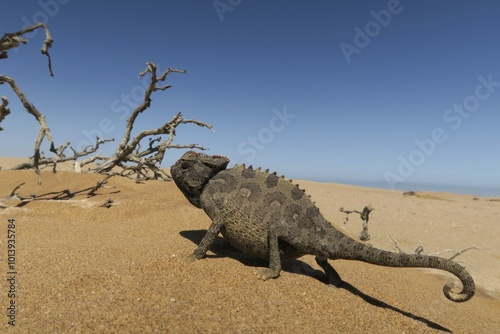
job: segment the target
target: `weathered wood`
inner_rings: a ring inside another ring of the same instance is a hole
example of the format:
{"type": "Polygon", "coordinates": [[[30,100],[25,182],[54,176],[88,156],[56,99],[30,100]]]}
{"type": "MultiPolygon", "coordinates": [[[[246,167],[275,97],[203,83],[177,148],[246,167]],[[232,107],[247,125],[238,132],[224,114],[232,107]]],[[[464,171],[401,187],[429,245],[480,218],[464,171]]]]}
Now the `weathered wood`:
{"type": "Polygon", "coordinates": [[[175,129],[181,124],[193,124],[213,130],[212,125],[192,119],[190,120],[184,119],[181,113],[177,113],[174,117],[156,129],[146,130],[142,131],[132,138],[131,133],[135,122],[139,114],[143,112],[150,107],[152,93],[160,90],[162,91],[172,87],[171,85],[163,83],[169,73],[186,73],[186,71],[169,68],[159,76],[157,74],[157,69],[155,64],[148,62],[144,71],[140,73],[140,78],[148,73],[151,77],[142,102],[139,105],[131,114],[126,123],[126,128],[122,139],[115,152],[102,163],[90,171],[97,173],[108,172],[115,168],[122,168],[121,175],[131,178],[135,178],[137,182],[152,179],[168,180],[171,178],[161,170],[160,165],[162,161],[166,150],[170,148],[196,148],[204,150],[204,147],[196,144],[190,144],[184,145],[172,143],[175,135],[175,129]],[[143,150],[140,144],[142,140],[149,137],[149,146],[143,150]],[[160,135],[167,135],[166,140],[161,139],[160,135]]]}
{"type": "MultiPolygon", "coordinates": [[[[170,176],[161,170],[160,166],[167,149],[172,148],[197,148],[204,151],[205,147],[195,144],[173,144],[176,128],[181,124],[193,124],[214,130],[212,125],[192,119],[183,119],[181,112],[156,129],[142,131],[132,138],[132,130],[138,115],[150,107],[152,94],[157,91],[164,91],[172,86],[164,83],[168,75],[172,73],[185,73],[187,71],[169,68],[158,77],[156,64],[148,62],[145,70],[140,73],[140,78],[148,74],[151,78],[144,94],[143,100],[127,120],[126,127],[123,137],[114,153],[108,157],[98,155],[79,161],[77,160],[96,152],[100,145],[115,139],[102,139],[96,138],[96,144],[87,146],[83,150],[78,152],[71,147],[69,142],[56,148],[52,135],[44,116],[26,97],[13,79],[7,76],[0,75],[0,84],[7,83],[19,98],[25,109],[36,119],[40,126],[39,132],[35,141],[34,154],[31,161],[9,168],[13,170],[33,168],[38,176],[38,182],[41,183],[40,166],[52,165],[54,173],[58,163],[69,161],[75,161],[75,171],[80,172],[83,166],[92,162],[103,161],[89,171],[96,173],[109,173],[115,168],[121,169],[121,175],[126,177],[135,178],[137,182],[150,179],[170,180],[170,176]],[[50,152],[54,153],[54,157],[46,158],[41,150],[41,145],[46,138],[50,146],[50,152]],[[141,149],[141,140],[149,138],[149,145],[146,149],[141,149]],[[66,156],[65,151],[68,147],[73,151],[72,155],[66,156]],[[167,135],[166,139],[162,140],[161,135],[167,135]]],[[[7,52],[29,41],[21,36],[41,27],[45,30],[46,35],[41,52],[48,57],[49,65],[49,74],[53,77],[50,55],[48,51],[52,44],[53,40],[47,27],[42,22],[17,32],[5,34],[0,40],[0,58],[7,58],[7,52]]],[[[0,107],[0,123],[10,112],[7,99],[3,97],[0,107]]]]}

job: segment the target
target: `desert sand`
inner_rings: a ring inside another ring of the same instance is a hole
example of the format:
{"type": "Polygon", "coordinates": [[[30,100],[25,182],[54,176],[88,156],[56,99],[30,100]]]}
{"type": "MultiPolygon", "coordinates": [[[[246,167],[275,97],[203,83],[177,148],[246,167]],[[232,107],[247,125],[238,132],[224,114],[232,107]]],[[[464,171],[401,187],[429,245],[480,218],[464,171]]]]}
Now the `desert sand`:
{"type": "MultiPolygon", "coordinates": [[[[4,171],[0,172],[0,199],[8,198],[16,187],[18,195],[36,194],[35,200],[23,203],[14,198],[0,202],[0,272],[8,279],[7,252],[8,219],[15,219],[16,248],[15,327],[8,324],[7,315],[9,283],[6,278],[0,281],[1,308],[0,331],[27,333],[321,333],[500,333],[500,203],[497,199],[454,194],[417,192],[417,196],[403,196],[401,192],[305,181],[298,182],[312,197],[323,214],[332,224],[356,239],[362,227],[362,221],[352,214],[344,225],[345,214],[339,212],[340,207],[359,210],[369,203],[374,208],[369,221],[370,245],[395,252],[392,236],[403,251],[410,252],[423,245],[425,253],[448,257],[470,247],[477,247],[458,256],[456,260],[467,267],[477,284],[476,295],[466,303],[454,303],[443,297],[442,286],[449,281],[461,285],[452,275],[436,270],[382,267],[354,261],[336,261],[332,263],[346,283],[343,288],[333,289],[325,285],[325,277],[312,256],[284,261],[284,270],[279,278],[264,282],[254,276],[253,271],[265,263],[228,248],[219,237],[206,259],[193,262],[186,261],[211,223],[203,211],[192,207],[173,183],[154,181],[138,184],[132,180],[114,177],[91,198],[86,194],[104,176],[61,171],[55,174],[44,170],[40,186],[33,171],[4,171]],[[100,207],[110,198],[114,201],[110,208],[100,207]]],[[[0,158],[0,166],[7,167],[14,161],[0,158]]]]}

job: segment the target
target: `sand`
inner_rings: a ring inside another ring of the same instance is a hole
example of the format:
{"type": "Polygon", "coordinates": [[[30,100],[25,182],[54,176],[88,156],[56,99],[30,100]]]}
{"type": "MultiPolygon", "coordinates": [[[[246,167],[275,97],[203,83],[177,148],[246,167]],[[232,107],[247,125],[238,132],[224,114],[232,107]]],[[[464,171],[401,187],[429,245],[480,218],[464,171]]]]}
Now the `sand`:
{"type": "MultiPolygon", "coordinates": [[[[454,303],[443,297],[442,288],[448,280],[460,284],[453,276],[434,270],[381,267],[354,261],[334,261],[334,265],[346,283],[344,288],[334,289],[325,286],[324,277],[311,255],[284,262],[284,270],[278,279],[262,282],[253,275],[254,270],[265,263],[227,248],[220,237],[206,259],[193,262],[185,260],[202,238],[210,223],[204,212],[190,205],[173,183],[154,181],[141,184],[115,176],[91,198],[87,192],[104,176],[61,171],[57,173],[43,172],[43,184],[39,186],[34,171],[0,171],[0,199],[8,197],[17,186],[24,183],[16,192],[21,195],[36,194],[36,200],[24,203],[12,199],[0,203],[0,270],[7,279],[7,219],[15,219],[16,247],[16,327],[8,325],[7,315],[9,283],[6,278],[0,281],[1,308],[0,329],[23,333],[211,333],[443,333],[500,333],[500,232],[500,200],[464,195],[419,192],[416,196],[402,196],[402,193],[351,186],[301,181],[300,186],[306,189],[328,220],[353,238],[357,238],[362,226],[361,220],[352,214],[347,224],[338,208],[361,209],[370,203],[374,208],[369,221],[370,244],[383,249],[394,250],[390,233],[403,251],[410,252],[422,244],[426,252],[448,257],[463,249],[477,246],[455,258],[470,270],[477,284],[477,294],[467,303],[454,303]],[[110,198],[114,201],[110,208],[100,207],[110,198]]],[[[12,160],[0,159],[0,166],[12,164],[12,160]]]]}

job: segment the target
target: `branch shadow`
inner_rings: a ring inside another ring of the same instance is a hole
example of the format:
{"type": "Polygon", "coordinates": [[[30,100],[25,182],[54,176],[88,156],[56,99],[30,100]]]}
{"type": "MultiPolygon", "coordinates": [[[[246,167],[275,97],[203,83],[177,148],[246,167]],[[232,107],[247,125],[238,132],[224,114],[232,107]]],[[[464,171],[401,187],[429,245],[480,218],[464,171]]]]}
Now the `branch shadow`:
{"type": "MultiPolygon", "coordinates": [[[[96,187],[93,186],[76,191],[71,192],[69,189],[65,189],[58,191],[54,191],[45,193],[40,195],[30,194],[30,196],[20,196],[16,194],[16,190],[17,190],[26,183],[23,182],[14,188],[11,193],[9,197],[17,196],[22,201],[14,207],[22,207],[33,201],[67,200],[71,199],[76,196],[89,192],[96,187]]],[[[88,197],[101,196],[102,194],[93,193],[86,196],[88,197]]],[[[110,194],[115,194],[120,192],[120,190],[116,190],[109,193],[110,194]]]]}
{"type": "MultiPolygon", "coordinates": [[[[359,297],[371,305],[393,311],[407,317],[420,322],[433,329],[449,333],[454,333],[449,329],[425,318],[403,310],[391,305],[376,298],[368,295],[346,281],[342,281],[340,288],[345,290],[359,297]]],[[[229,257],[238,261],[244,265],[251,267],[260,267],[269,265],[267,261],[249,256],[239,251],[233,247],[221,236],[217,236],[210,249],[213,254],[207,254],[207,258],[220,258],[229,257]]],[[[312,277],[326,284],[327,284],[326,276],[323,271],[315,269],[306,263],[296,259],[288,259],[282,261],[282,271],[312,277]]],[[[198,245],[206,233],[206,230],[188,230],[178,233],[183,237],[198,245]]]]}

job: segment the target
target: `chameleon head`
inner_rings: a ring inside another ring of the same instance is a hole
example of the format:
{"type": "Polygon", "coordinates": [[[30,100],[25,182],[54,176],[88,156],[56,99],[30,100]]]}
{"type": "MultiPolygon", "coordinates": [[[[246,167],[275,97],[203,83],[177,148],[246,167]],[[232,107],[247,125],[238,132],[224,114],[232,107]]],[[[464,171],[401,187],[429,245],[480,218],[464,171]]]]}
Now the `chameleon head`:
{"type": "Polygon", "coordinates": [[[197,153],[193,151],[187,151],[171,168],[171,174],[174,181],[179,188],[190,202],[190,203],[199,208],[201,208],[200,201],[200,197],[204,187],[212,177],[213,177],[219,172],[225,169],[229,163],[229,159],[223,156],[214,155],[210,156],[202,153],[197,153]]]}

